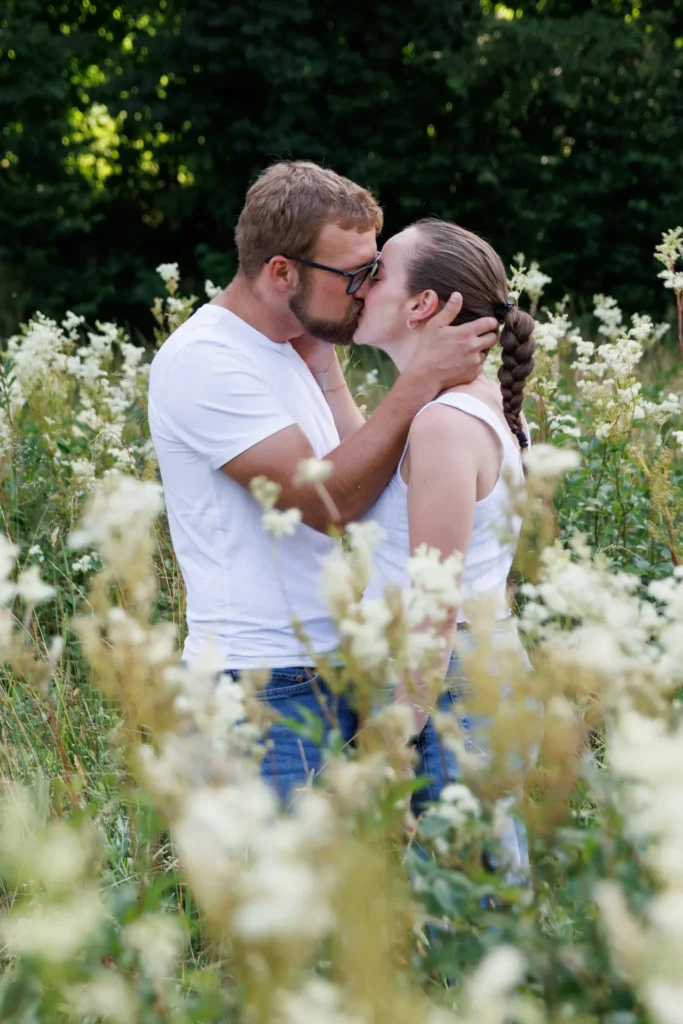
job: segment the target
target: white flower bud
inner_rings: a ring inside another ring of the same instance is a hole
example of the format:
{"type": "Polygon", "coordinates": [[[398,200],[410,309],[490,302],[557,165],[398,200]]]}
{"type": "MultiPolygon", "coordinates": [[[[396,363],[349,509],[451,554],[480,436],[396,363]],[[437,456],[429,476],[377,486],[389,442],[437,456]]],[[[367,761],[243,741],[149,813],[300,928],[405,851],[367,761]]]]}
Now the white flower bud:
{"type": "Polygon", "coordinates": [[[178,262],[173,263],[162,263],[155,269],[165,283],[172,281],[179,281],[179,271],[178,262]]]}
{"type": "Polygon", "coordinates": [[[333,467],[331,462],[312,457],[300,461],[294,480],[296,485],[321,483],[330,476],[333,471],[333,467]]]}

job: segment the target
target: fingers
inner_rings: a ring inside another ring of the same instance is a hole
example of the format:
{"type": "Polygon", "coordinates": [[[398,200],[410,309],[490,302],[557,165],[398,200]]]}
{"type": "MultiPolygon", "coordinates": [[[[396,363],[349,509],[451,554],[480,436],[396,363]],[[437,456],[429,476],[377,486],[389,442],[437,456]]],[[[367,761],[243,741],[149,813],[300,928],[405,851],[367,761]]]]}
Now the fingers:
{"type": "Polygon", "coordinates": [[[475,341],[480,350],[486,350],[487,351],[494,347],[498,342],[498,337],[497,332],[488,332],[479,336],[478,332],[473,340],[473,344],[475,341]]]}
{"type": "Polygon", "coordinates": [[[486,335],[490,333],[494,333],[497,342],[499,323],[495,317],[484,317],[472,322],[468,325],[478,336],[486,335]]]}
{"type": "Polygon", "coordinates": [[[455,291],[449,298],[442,310],[432,318],[432,323],[438,327],[443,327],[451,324],[461,311],[463,302],[462,295],[455,291]]]}

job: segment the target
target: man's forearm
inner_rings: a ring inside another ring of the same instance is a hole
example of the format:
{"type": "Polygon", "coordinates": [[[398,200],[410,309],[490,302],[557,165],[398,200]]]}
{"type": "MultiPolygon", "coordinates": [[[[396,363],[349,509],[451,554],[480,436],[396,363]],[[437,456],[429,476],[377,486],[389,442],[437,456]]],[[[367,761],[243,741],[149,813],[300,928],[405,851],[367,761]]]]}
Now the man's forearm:
{"type": "Polygon", "coordinates": [[[356,403],[347,384],[337,390],[326,392],[325,397],[332,414],[341,441],[348,439],[366,423],[365,418],[356,403]]]}
{"type": "Polygon", "coordinates": [[[434,383],[424,373],[407,371],[400,378],[369,419],[326,457],[333,465],[334,471],[324,483],[339,512],[342,522],[346,523],[360,518],[371,506],[388,483],[402,454],[412,420],[422,407],[434,397],[434,383]]]}
{"type": "Polygon", "coordinates": [[[314,370],[312,372],[321,389],[332,414],[341,442],[351,436],[365,423],[365,418],[358,408],[345,379],[343,369],[336,358],[333,364],[323,373],[319,373],[314,370]]]}

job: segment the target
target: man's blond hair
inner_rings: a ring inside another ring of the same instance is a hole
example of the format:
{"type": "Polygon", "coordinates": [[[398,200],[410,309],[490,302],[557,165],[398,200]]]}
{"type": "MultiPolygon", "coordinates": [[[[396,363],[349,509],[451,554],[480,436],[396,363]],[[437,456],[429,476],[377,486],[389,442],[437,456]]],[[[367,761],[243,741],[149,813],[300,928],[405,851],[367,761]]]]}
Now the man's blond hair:
{"type": "Polygon", "coordinates": [[[370,191],[328,169],[308,161],[281,161],[263,171],[249,190],[235,232],[240,271],[248,277],[256,276],[266,260],[276,255],[307,258],[312,255],[322,227],[327,223],[336,223],[345,229],[381,231],[383,223],[382,210],[370,191]]]}

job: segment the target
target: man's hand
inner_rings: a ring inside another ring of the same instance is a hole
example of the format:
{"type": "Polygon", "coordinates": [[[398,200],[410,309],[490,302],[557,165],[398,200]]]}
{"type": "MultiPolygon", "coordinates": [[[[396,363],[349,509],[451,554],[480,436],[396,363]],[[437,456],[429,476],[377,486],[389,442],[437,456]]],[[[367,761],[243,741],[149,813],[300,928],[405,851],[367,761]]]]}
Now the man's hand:
{"type": "Polygon", "coordinates": [[[417,354],[407,368],[406,373],[428,375],[433,383],[435,395],[448,388],[473,381],[478,375],[488,352],[497,343],[499,323],[494,316],[486,317],[458,326],[450,326],[462,308],[462,295],[454,292],[444,307],[421,328],[422,343],[417,354]]]}

